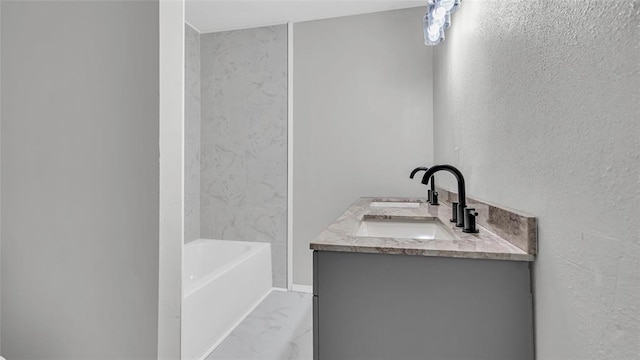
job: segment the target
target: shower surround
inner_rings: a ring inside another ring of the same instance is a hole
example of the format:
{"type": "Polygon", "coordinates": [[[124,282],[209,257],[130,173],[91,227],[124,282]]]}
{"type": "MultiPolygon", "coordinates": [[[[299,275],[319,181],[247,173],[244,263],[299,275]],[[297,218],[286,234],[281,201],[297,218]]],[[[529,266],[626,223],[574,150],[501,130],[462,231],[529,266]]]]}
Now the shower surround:
{"type": "Polygon", "coordinates": [[[209,238],[270,243],[272,248],[273,286],[287,287],[287,29],[286,25],[268,27],[204,34],[200,35],[201,106],[200,215],[200,232],[202,238],[209,238]]]}

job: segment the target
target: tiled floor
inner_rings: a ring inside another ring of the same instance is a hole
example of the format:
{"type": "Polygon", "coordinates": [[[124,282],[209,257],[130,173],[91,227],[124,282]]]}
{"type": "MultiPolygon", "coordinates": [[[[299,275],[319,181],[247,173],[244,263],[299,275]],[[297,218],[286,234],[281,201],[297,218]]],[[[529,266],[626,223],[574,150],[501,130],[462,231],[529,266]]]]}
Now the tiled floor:
{"type": "Polygon", "coordinates": [[[214,351],[206,360],[307,360],[312,360],[312,294],[291,292],[273,291],[214,351]]]}

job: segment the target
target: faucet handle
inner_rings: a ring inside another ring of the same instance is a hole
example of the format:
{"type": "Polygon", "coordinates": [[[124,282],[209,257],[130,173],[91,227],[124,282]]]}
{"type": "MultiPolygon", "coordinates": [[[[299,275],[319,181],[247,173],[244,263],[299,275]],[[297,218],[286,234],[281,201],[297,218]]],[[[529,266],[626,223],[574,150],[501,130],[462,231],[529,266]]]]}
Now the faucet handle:
{"type": "Polygon", "coordinates": [[[466,233],[475,233],[479,232],[477,228],[476,227],[476,217],[478,214],[475,210],[475,208],[465,208],[464,211],[464,226],[462,231],[466,233]]]}
{"type": "Polygon", "coordinates": [[[458,202],[453,202],[451,203],[452,207],[452,217],[450,220],[450,222],[457,223],[458,215],[458,202]]]}
{"type": "Polygon", "coordinates": [[[437,206],[438,204],[439,206],[438,199],[438,192],[434,191],[431,191],[431,205],[437,206]]]}

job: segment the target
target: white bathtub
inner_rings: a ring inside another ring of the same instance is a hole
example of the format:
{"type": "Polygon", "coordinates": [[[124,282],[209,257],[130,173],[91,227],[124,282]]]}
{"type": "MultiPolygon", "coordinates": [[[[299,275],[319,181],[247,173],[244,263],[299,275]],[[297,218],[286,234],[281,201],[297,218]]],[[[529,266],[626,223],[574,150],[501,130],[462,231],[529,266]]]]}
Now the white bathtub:
{"type": "Polygon", "coordinates": [[[234,326],[260,301],[268,294],[272,287],[271,262],[271,249],[269,243],[201,239],[184,244],[183,276],[182,333],[182,359],[203,359],[212,352],[234,326]]]}

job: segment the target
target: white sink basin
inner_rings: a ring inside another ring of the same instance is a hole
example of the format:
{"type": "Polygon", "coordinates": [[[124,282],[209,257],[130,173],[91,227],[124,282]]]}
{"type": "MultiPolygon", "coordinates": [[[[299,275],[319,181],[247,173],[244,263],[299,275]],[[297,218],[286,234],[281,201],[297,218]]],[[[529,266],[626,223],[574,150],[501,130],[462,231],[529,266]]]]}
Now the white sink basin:
{"type": "Polygon", "coordinates": [[[356,236],[367,237],[401,238],[410,239],[425,239],[452,240],[456,239],[455,235],[445,227],[436,219],[420,221],[408,220],[390,220],[366,219],[361,221],[360,225],[355,234],[356,236]]]}
{"type": "Polygon", "coordinates": [[[370,207],[383,207],[385,208],[389,207],[406,208],[417,208],[421,205],[420,204],[419,202],[399,202],[375,201],[370,204],[370,207]]]}

